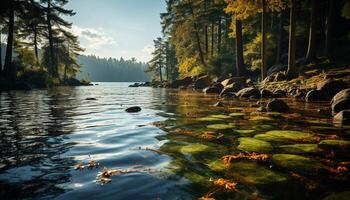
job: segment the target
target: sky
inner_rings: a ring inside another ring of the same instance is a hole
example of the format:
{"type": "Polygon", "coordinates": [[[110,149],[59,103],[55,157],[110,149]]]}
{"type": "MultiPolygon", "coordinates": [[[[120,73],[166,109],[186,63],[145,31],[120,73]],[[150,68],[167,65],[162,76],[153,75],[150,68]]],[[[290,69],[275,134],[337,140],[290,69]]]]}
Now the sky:
{"type": "Polygon", "coordinates": [[[64,8],[72,9],[76,12],[75,16],[65,18],[69,21],[73,23],[72,30],[79,38],[80,44],[85,50],[84,54],[88,55],[93,54],[100,57],[113,58],[118,58],[122,57],[127,59],[134,57],[139,61],[146,62],[150,60],[153,46],[153,40],[157,37],[161,36],[160,13],[165,11],[165,0],[71,0],[64,8]]]}

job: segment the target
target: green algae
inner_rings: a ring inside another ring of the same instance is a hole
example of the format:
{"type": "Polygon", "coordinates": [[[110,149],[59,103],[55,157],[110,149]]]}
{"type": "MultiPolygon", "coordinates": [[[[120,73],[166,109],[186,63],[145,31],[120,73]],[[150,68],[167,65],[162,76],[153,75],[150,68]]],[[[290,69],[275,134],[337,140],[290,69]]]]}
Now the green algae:
{"type": "Polygon", "coordinates": [[[270,117],[264,116],[253,116],[248,120],[253,121],[273,121],[274,119],[270,117]]]}
{"type": "Polygon", "coordinates": [[[231,117],[227,115],[210,115],[207,117],[211,118],[224,119],[230,119],[231,117]]]}
{"type": "Polygon", "coordinates": [[[230,113],[229,116],[235,118],[243,118],[245,115],[245,113],[230,113]]]}
{"type": "Polygon", "coordinates": [[[222,161],[223,160],[216,160],[214,161],[213,161],[208,164],[207,165],[210,170],[217,172],[222,172],[228,170],[228,169],[222,161]]]}
{"type": "Polygon", "coordinates": [[[322,140],[321,142],[320,140],[319,146],[322,148],[326,149],[341,150],[348,150],[350,147],[350,141],[344,140],[322,140]]]}
{"type": "Polygon", "coordinates": [[[208,125],[207,128],[209,129],[222,130],[229,129],[233,129],[235,126],[232,124],[211,124],[213,125],[208,125]]]}
{"type": "Polygon", "coordinates": [[[255,132],[256,132],[256,130],[242,129],[238,129],[234,130],[234,132],[242,135],[246,135],[251,134],[255,132]]]}
{"type": "Polygon", "coordinates": [[[314,136],[312,134],[298,131],[280,130],[271,130],[273,131],[269,131],[264,134],[260,134],[253,136],[257,139],[273,142],[286,142],[304,141],[310,141],[314,140],[314,136]]]}
{"type": "Polygon", "coordinates": [[[325,168],[320,161],[315,160],[311,158],[303,156],[291,154],[276,154],[272,156],[272,161],[276,166],[301,173],[304,174],[317,174],[318,172],[319,171],[324,169],[325,168]]]}
{"type": "Polygon", "coordinates": [[[243,137],[238,139],[239,143],[238,147],[236,148],[242,151],[248,152],[252,152],[263,153],[270,152],[274,149],[273,148],[269,142],[264,141],[253,138],[245,137],[243,137]]]}
{"type": "Polygon", "coordinates": [[[233,163],[231,168],[232,176],[240,182],[247,183],[245,184],[261,185],[275,183],[279,183],[287,181],[287,177],[280,173],[271,170],[254,162],[248,161],[238,161],[240,162],[235,162],[233,163]]]}
{"type": "Polygon", "coordinates": [[[223,119],[211,117],[204,117],[196,119],[199,121],[208,122],[216,122],[225,121],[223,119]]]}
{"type": "Polygon", "coordinates": [[[191,144],[181,147],[180,152],[184,154],[194,154],[204,152],[211,148],[210,147],[206,145],[202,144],[194,143],[196,144],[191,144]]]}
{"type": "Polygon", "coordinates": [[[291,145],[283,145],[278,148],[280,148],[285,152],[291,153],[293,154],[310,153],[315,153],[319,152],[319,149],[317,144],[295,144],[291,145]]]}

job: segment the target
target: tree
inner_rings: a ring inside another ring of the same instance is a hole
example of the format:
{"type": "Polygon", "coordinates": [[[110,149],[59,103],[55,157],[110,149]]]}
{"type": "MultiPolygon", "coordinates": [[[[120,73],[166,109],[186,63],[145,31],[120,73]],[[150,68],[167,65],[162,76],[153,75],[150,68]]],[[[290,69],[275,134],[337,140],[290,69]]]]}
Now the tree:
{"type": "Polygon", "coordinates": [[[317,34],[317,24],[319,9],[319,1],[315,0],[311,0],[311,11],[310,26],[309,35],[308,48],[306,58],[309,61],[315,61],[316,57],[316,48],[317,42],[316,44],[317,34]]]}
{"type": "Polygon", "coordinates": [[[290,11],[290,20],[289,35],[288,62],[287,76],[290,78],[294,77],[296,74],[295,58],[295,54],[296,48],[295,50],[296,36],[296,0],[291,0],[290,11]]]}
{"type": "Polygon", "coordinates": [[[9,0],[5,3],[8,3],[8,16],[9,20],[8,24],[7,43],[6,53],[4,67],[4,73],[6,77],[12,77],[13,79],[14,72],[14,71],[15,70],[11,69],[12,59],[13,46],[14,38],[14,26],[15,4],[14,0],[9,0]]]}
{"type": "Polygon", "coordinates": [[[150,62],[149,61],[149,66],[147,70],[149,72],[153,72],[155,75],[159,75],[159,80],[162,81],[163,81],[162,70],[162,68],[166,66],[166,55],[164,43],[163,38],[159,37],[155,40],[154,41],[154,50],[152,53],[152,58],[150,62]]]}

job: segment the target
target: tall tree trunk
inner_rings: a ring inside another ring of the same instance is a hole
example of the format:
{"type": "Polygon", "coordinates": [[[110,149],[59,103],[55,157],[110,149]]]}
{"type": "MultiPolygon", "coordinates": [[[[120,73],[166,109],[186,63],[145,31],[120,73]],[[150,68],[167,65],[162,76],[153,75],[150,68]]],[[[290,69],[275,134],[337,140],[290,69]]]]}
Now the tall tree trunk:
{"type": "Polygon", "coordinates": [[[318,0],[312,0],[311,3],[311,13],[310,26],[309,35],[308,48],[306,58],[309,61],[315,61],[316,57],[316,48],[317,42],[316,44],[317,34],[317,24],[318,12],[319,12],[318,8],[318,4],[319,4],[318,0]]]}
{"type": "Polygon", "coordinates": [[[215,38],[214,40],[215,36],[215,32],[214,34],[215,26],[213,22],[211,25],[211,57],[215,56],[214,55],[214,42],[215,38]]]}
{"type": "Polygon", "coordinates": [[[48,66],[49,68],[49,70],[52,76],[57,78],[58,76],[58,71],[55,60],[54,51],[53,36],[52,32],[51,17],[51,0],[48,0],[47,11],[47,17],[48,35],[49,44],[50,58],[50,63],[49,61],[50,66],[48,66]]]}
{"type": "Polygon", "coordinates": [[[160,81],[163,82],[162,72],[162,68],[163,67],[159,66],[159,71],[160,81]]]}
{"type": "Polygon", "coordinates": [[[217,35],[218,39],[217,43],[217,50],[219,56],[221,52],[221,48],[222,32],[222,23],[221,16],[219,16],[218,23],[218,28],[217,32],[218,36],[217,35]]]}
{"type": "Polygon", "coordinates": [[[1,28],[0,31],[0,76],[1,76],[3,71],[2,58],[2,39],[1,28]]]}
{"type": "Polygon", "coordinates": [[[296,33],[296,4],[296,0],[292,0],[290,11],[290,18],[289,37],[289,41],[288,60],[288,65],[287,74],[288,78],[292,78],[296,75],[295,56],[295,50],[296,36],[295,31],[296,33]]]}
{"type": "Polygon", "coordinates": [[[34,44],[34,49],[35,53],[36,63],[39,64],[38,48],[37,43],[37,25],[34,25],[33,28],[34,38],[34,42],[33,40],[34,44]]]}
{"type": "Polygon", "coordinates": [[[285,14],[284,16],[285,12],[283,10],[280,14],[280,18],[278,30],[278,36],[276,48],[276,58],[275,63],[276,65],[281,63],[282,48],[284,31],[283,29],[283,25],[285,14]]]}
{"type": "Polygon", "coordinates": [[[197,26],[195,23],[194,27],[195,25],[195,34],[197,46],[199,54],[200,60],[200,62],[204,65],[202,66],[206,66],[206,63],[205,62],[203,53],[200,41],[200,38],[197,26]]]}
{"type": "Polygon", "coordinates": [[[325,52],[327,56],[330,56],[332,47],[333,45],[333,27],[334,19],[335,1],[333,0],[329,0],[327,20],[326,32],[325,47],[325,52]]]}
{"type": "Polygon", "coordinates": [[[209,26],[205,25],[205,48],[206,58],[208,58],[209,52],[209,45],[208,42],[209,44],[208,37],[208,27],[209,26]]]}
{"type": "Polygon", "coordinates": [[[263,0],[262,2],[263,6],[262,19],[262,31],[261,29],[262,34],[262,38],[261,55],[262,62],[261,69],[261,81],[262,81],[266,78],[267,74],[266,49],[266,35],[267,21],[266,4],[266,0],[263,0]]]}
{"type": "Polygon", "coordinates": [[[242,74],[244,69],[244,63],[243,50],[243,46],[242,29],[242,23],[241,21],[236,19],[235,22],[236,44],[235,42],[236,46],[235,48],[236,52],[236,74],[238,77],[243,75],[242,74]]]}
{"type": "Polygon", "coordinates": [[[14,78],[13,76],[15,73],[14,74],[14,69],[11,69],[12,61],[13,42],[14,40],[14,0],[11,0],[10,2],[9,9],[10,7],[9,16],[8,31],[7,40],[7,44],[5,60],[4,67],[4,72],[5,76],[11,78],[9,77],[14,78]]]}

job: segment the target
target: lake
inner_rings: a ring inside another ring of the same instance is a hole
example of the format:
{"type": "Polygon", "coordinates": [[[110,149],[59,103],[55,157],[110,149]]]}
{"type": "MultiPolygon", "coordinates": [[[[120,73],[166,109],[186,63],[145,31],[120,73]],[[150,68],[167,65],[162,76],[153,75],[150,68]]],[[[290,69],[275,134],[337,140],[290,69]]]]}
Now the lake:
{"type": "Polygon", "coordinates": [[[286,99],[292,110],[289,114],[257,112],[257,100],[224,100],[225,107],[221,108],[212,106],[219,98],[187,90],[174,90],[158,88],[128,88],[129,83],[99,83],[89,87],[60,87],[44,90],[1,92],[0,97],[0,199],[197,199],[201,197],[223,199],[321,199],[330,195],[349,195],[350,181],[348,168],[350,164],[350,128],[334,126],[330,117],[319,112],[328,105],[326,103],[308,104],[290,99],[286,99]],[[236,183],[235,189],[231,190],[214,183],[221,178],[236,183]],[[143,111],[137,113],[128,113],[123,110],[132,106],[141,106],[143,111]],[[101,179],[105,168],[115,172],[101,179]],[[223,159],[228,155],[238,155],[242,155],[237,158],[223,159]],[[257,158],[251,155],[256,152],[257,158]],[[98,166],[90,165],[98,162],[98,166]]]}

